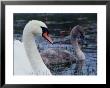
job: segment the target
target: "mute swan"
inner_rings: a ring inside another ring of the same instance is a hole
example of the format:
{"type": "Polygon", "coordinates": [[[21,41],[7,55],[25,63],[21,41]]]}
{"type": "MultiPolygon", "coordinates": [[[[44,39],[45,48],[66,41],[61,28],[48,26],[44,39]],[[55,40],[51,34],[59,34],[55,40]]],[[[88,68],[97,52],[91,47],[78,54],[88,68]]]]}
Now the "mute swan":
{"type": "Polygon", "coordinates": [[[83,32],[81,26],[77,25],[74,27],[73,27],[70,33],[71,39],[70,38],[71,42],[71,43],[73,47],[77,58],[75,70],[75,74],[81,74],[81,72],[85,62],[85,55],[81,49],[78,43],[78,39],[79,35],[83,40],[84,38],[83,32]]]}
{"type": "Polygon", "coordinates": [[[42,58],[41,57],[39,52],[38,52],[34,37],[37,36],[42,36],[46,39],[51,43],[53,43],[51,39],[48,35],[49,32],[48,32],[46,24],[40,21],[36,20],[31,20],[33,21],[29,21],[24,28],[23,33],[23,42],[21,43],[20,41],[16,40],[14,42],[14,74],[17,75],[27,75],[31,74],[40,75],[51,75],[51,72],[50,71],[43,62],[42,58]]]}

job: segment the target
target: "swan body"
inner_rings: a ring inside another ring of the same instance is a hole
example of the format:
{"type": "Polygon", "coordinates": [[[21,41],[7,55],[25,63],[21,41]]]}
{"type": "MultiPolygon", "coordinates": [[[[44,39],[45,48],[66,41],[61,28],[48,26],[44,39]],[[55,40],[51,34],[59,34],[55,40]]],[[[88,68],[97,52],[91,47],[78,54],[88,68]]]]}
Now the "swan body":
{"type": "Polygon", "coordinates": [[[59,64],[64,63],[62,64],[66,63],[64,64],[74,62],[76,61],[76,57],[69,52],[69,51],[61,49],[50,49],[52,48],[45,50],[41,53],[41,57],[42,57],[45,64],[49,66],[52,64],[59,64]]]}
{"type": "Polygon", "coordinates": [[[46,24],[40,21],[34,20],[30,21],[29,21],[24,28],[23,33],[23,40],[22,40],[23,42],[22,43],[19,41],[18,40],[14,41],[14,73],[17,74],[28,74],[43,75],[51,75],[51,73],[49,69],[47,68],[42,59],[39,52],[38,51],[37,46],[35,42],[35,35],[36,37],[39,36],[44,36],[48,41],[52,43],[52,41],[50,37],[49,38],[46,24]]]}

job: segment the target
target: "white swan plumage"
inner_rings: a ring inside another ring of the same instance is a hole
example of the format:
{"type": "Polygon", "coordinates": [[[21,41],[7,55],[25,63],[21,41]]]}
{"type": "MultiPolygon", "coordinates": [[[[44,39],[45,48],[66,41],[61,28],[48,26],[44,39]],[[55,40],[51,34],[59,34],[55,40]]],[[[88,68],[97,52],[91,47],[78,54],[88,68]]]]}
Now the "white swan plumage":
{"type": "Polygon", "coordinates": [[[42,36],[50,42],[52,43],[52,41],[50,37],[48,36],[48,32],[46,24],[40,21],[36,20],[31,20],[33,21],[29,21],[24,28],[23,33],[22,41],[24,42],[20,42],[19,40],[15,40],[14,43],[14,74],[17,75],[28,75],[32,74],[39,75],[51,75],[51,73],[49,69],[47,68],[42,59],[39,52],[38,52],[34,37],[37,36],[42,36]]]}

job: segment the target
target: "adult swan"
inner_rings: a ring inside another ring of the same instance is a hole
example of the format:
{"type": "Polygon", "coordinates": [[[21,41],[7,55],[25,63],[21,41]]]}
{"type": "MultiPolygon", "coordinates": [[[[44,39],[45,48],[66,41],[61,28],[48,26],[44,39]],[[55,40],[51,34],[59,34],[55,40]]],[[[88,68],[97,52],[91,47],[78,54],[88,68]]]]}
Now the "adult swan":
{"type": "Polygon", "coordinates": [[[30,21],[29,21],[24,28],[23,33],[23,39],[22,37],[23,42],[21,42],[17,40],[14,41],[14,74],[17,75],[27,75],[31,74],[40,75],[51,75],[51,72],[50,71],[43,62],[42,58],[41,57],[39,52],[38,52],[34,37],[37,36],[42,36],[46,39],[51,43],[52,43],[52,41],[50,37],[48,36],[48,32],[46,24],[40,21],[34,20],[30,21]]]}

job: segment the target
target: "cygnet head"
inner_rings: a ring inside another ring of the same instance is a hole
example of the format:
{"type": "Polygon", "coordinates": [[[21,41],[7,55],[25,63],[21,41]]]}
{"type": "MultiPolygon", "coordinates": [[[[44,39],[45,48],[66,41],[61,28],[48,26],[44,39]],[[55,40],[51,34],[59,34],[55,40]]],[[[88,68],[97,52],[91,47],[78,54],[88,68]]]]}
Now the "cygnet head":
{"type": "Polygon", "coordinates": [[[84,34],[83,27],[79,25],[77,25],[72,29],[76,30],[77,34],[80,38],[82,40],[84,40],[84,34]]]}
{"type": "Polygon", "coordinates": [[[49,37],[49,33],[47,25],[43,22],[41,21],[35,20],[30,21],[27,25],[26,25],[29,30],[27,31],[29,31],[34,35],[37,36],[35,35],[42,36],[43,37],[51,43],[53,43],[52,39],[49,37]],[[31,29],[32,30],[30,30],[30,29],[31,29]]]}

